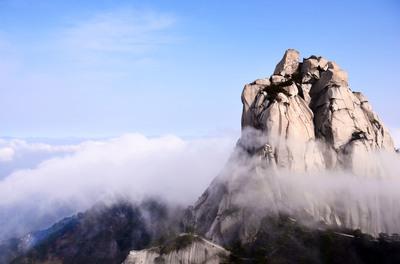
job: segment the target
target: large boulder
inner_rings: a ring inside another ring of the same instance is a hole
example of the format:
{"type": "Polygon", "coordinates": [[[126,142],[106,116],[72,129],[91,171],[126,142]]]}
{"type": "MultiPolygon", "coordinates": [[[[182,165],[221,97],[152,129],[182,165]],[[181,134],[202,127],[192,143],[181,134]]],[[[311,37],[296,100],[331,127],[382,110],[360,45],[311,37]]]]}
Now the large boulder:
{"type": "Polygon", "coordinates": [[[297,72],[299,68],[299,57],[300,53],[297,51],[293,49],[289,49],[285,52],[284,56],[280,62],[279,62],[274,71],[274,75],[289,76],[290,76],[297,72]]]}

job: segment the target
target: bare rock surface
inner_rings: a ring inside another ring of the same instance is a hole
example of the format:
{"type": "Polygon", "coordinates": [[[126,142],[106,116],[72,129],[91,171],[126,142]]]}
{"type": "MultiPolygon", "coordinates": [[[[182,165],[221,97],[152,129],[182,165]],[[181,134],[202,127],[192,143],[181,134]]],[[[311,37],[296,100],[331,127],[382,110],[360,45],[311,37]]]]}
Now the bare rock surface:
{"type": "Polygon", "coordinates": [[[372,234],[387,231],[389,226],[400,226],[399,218],[392,216],[393,222],[386,222],[379,217],[383,212],[378,205],[380,201],[371,199],[371,206],[360,205],[356,200],[337,199],[336,194],[326,196],[324,201],[320,201],[314,194],[321,190],[300,189],[296,185],[305,183],[292,180],[299,175],[310,175],[308,180],[318,182],[318,173],[343,170],[358,177],[384,177],[377,162],[370,162],[374,153],[381,152],[395,153],[393,140],[382,122],[374,112],[366,96],[359,92],[352,91],[349,86],[347,73],[334,62],[318,56],[312,56],[299,61],[299,51],[288,49],[269,79],[258,79],[244,86],[242,97],[243,108],[242,117],[242,134],[236,149],[226,167],[199,199],[192,209],[192,215],[196,231],[210,239],[223,245],[237,238],[243,241],[251,241],[259,228],[262,216],[268,213],[286,213],[299,216],[305,216],[315,221],[320,221],[330,225],[361,229],[372,234]]]}
{"type": "Polygon", "coordinates": [[[221,263],[223,258],[228,256],[229,252],[222,247],[196,235],[182,234],[177,239],[181,241],[177,246],[176,242],[173,247],[167,248],[158,247],[136,251],[134,250],[130,252],[123,264],[152,264],[159,263],[182,264],[217,264],[221,263]]]}
{"type": "Polygon", "coordinates": [[[312,162],[315,166],[332,168],[338,166],[345,166],[357,170],[357,165],[353,163],[352,152],[381,150],[394,151],[393,141],[386,128],[372,109],[367,98],[361,92],[354,92],[349,88],[347,73],[339,67],[336,63],[321,57],[312,56],[299,63],[299,52],[289,48],[277,66],[269,81],[256,81],[245,85],[242,95],[243,108],[242,123],[242,129],[253,128],[261,131],[265,142],[272,150],[275,161],[280,167],[300,169],[297,164],[302,163],[306,166],[302,169],[310,168],[307,163],[312,162]],[[327,150],[322,153],[306,147],[303,153],[295,153],[287,146],[287,142],[305,145],[317,140],[326,145],[327,150]],[[312,151],[314,157],[311,157],[307,151],[312,151]],[[342,159],[344,154],[347,160],[342,159]]]}
{"type": "Polygon", "coordinates": [[[274,75],[289,76],[290,76],[297,72],[299,67],[299,57],[300,53],[297,51],[293,49],[288,49],[285,53],[281,61],[279,62],[274,71],[274,75]]]}

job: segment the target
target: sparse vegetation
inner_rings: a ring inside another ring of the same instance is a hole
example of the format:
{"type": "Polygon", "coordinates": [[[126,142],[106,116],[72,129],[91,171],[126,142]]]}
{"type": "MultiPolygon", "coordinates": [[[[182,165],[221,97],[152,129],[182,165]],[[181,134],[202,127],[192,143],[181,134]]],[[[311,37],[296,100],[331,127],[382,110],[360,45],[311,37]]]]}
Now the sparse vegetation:
{"type": "Polygon", "coordinates": [[[194,242],[196,241],[200,241],[200,238],[192,234],[184,234],[178,236],[162,245],[161,244],[160,250],[160,254],[167,254],[173,251],[177,251],[185,248],[189,246],[194,242]]]}
{"type": "Polygon", "coordinates": [[[397,233],[391,236],[381,235],[378,240],[373,237],[358,230],[338,230],[328,229],[322,230],[307,228],[291,220],[285,216],[281,216],[276,218],[270,217],[266,217],[263,222],[263,226],[257,234],[254,242],[247,244],[243,244],[236,240],[229,248],[232,253],[230,257],[226,259],[226,263],[330,263],[334,264],[353,263],[400,263],[400,243],[397,239],[397,233]]]}

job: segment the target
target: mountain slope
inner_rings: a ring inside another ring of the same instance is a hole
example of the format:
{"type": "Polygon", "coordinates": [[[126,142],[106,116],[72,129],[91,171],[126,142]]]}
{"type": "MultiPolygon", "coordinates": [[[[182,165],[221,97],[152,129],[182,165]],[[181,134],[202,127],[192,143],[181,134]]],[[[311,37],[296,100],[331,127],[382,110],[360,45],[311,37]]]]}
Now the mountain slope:
{"type": "MultiPolygon", "coordinates": [[[[30,234],[21,239],[19,245],[25,244],[27,249],[18,251],[21,255],[13,260],[11,263],[121,263],[132,249],[142,249],[150,245],[152,241],[163,240],[162,236],[169,237],[177,232],[173,229],[180,227],[169,214],[175,211],[168,208],[164,204],[151,200],[138,205],[133,204],[129,202],[118,202],[110,206],[98,205],[84,213],[65,219],[46,230],[30,234]],[[30,237],[29,246],[26,242],[26,237],[30,237]]],[[[176,214],[176,219],[180,219],[179,214],[176,214]]]]}

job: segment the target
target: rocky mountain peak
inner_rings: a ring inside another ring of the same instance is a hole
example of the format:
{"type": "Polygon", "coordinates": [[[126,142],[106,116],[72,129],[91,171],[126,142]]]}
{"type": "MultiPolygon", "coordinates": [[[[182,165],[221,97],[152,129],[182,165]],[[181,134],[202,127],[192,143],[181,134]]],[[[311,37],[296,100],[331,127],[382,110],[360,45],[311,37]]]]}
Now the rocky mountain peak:
{"type": "MultiPolygon", "coordinates": [[[[348,182],[352,182],[354,178],[371,178],[378,179],[388,177],[382,168],[382,164],[376,158],[376,153],[395,153],[394,145],[391,137],[384,125],[373,110],[366,96],[359,92],[352,91],[349,86],[347,73],[334,62],[319,56],[312,56],[300,60],[300,53],[293,49],[288,49],[270,77],[259,79],[245,85],[241,96],[243,107],[241,123],[242,133],[232,157],[219,176],[215,179],[193,207],[192,213],[197,232],[218,243],[226,244],[238,238],[243,242],[254,240],[261,225],[262,218],[269,214],[276,215],[282,213],[320,223],[347,228],[359,228],[366,232],[377,235],[380,231],[397,231],[398,223],[395,216],[382,220],[382,210],[387,207],[387,201],[383,198],[369,197],[362,198],[347,188],[347,183],[329,185],[340,175],[349,175],[348,182]],[[316,187],[311,183],[311,179],[317,182],[316,187]],[[320,188],[326,191],[322,194],[320,188]]],[[[389,205],[393,211],[393,215],[397,215],[397,210],[389,205]]]]}
{"type": "MultiPolygon", "coordinates": [[[[242,129],[246,134],[249,127],[260,131],[261,145],[249,147],[258,149],[269,148],[272,154],[272,160],[279,166],[304,170],[311,168],[334,168],[340,166],[357,170],[357,165],[353,156],[357,153],[379,150],[394,151],[394,145],[391,137],[384,125],[373,111],[368,99],[361,92],[353,92],[349,86],[347,73],[334,62],[318,56],[311,56],[300,61],[299,52],[293,49],[288,49],[270,77],[265,79],[258,79],[251,83],[244,86],[242,97],[243,108],[242,119],[242,129]],[[290,146],[293,142],[306,146],[303,151],[294,152],[290,146]],[[313,146],[316,141],[325,144],[323,152],[313,146]]],[[[242,146],[249,148],[242,140],[242,146]]]]}

